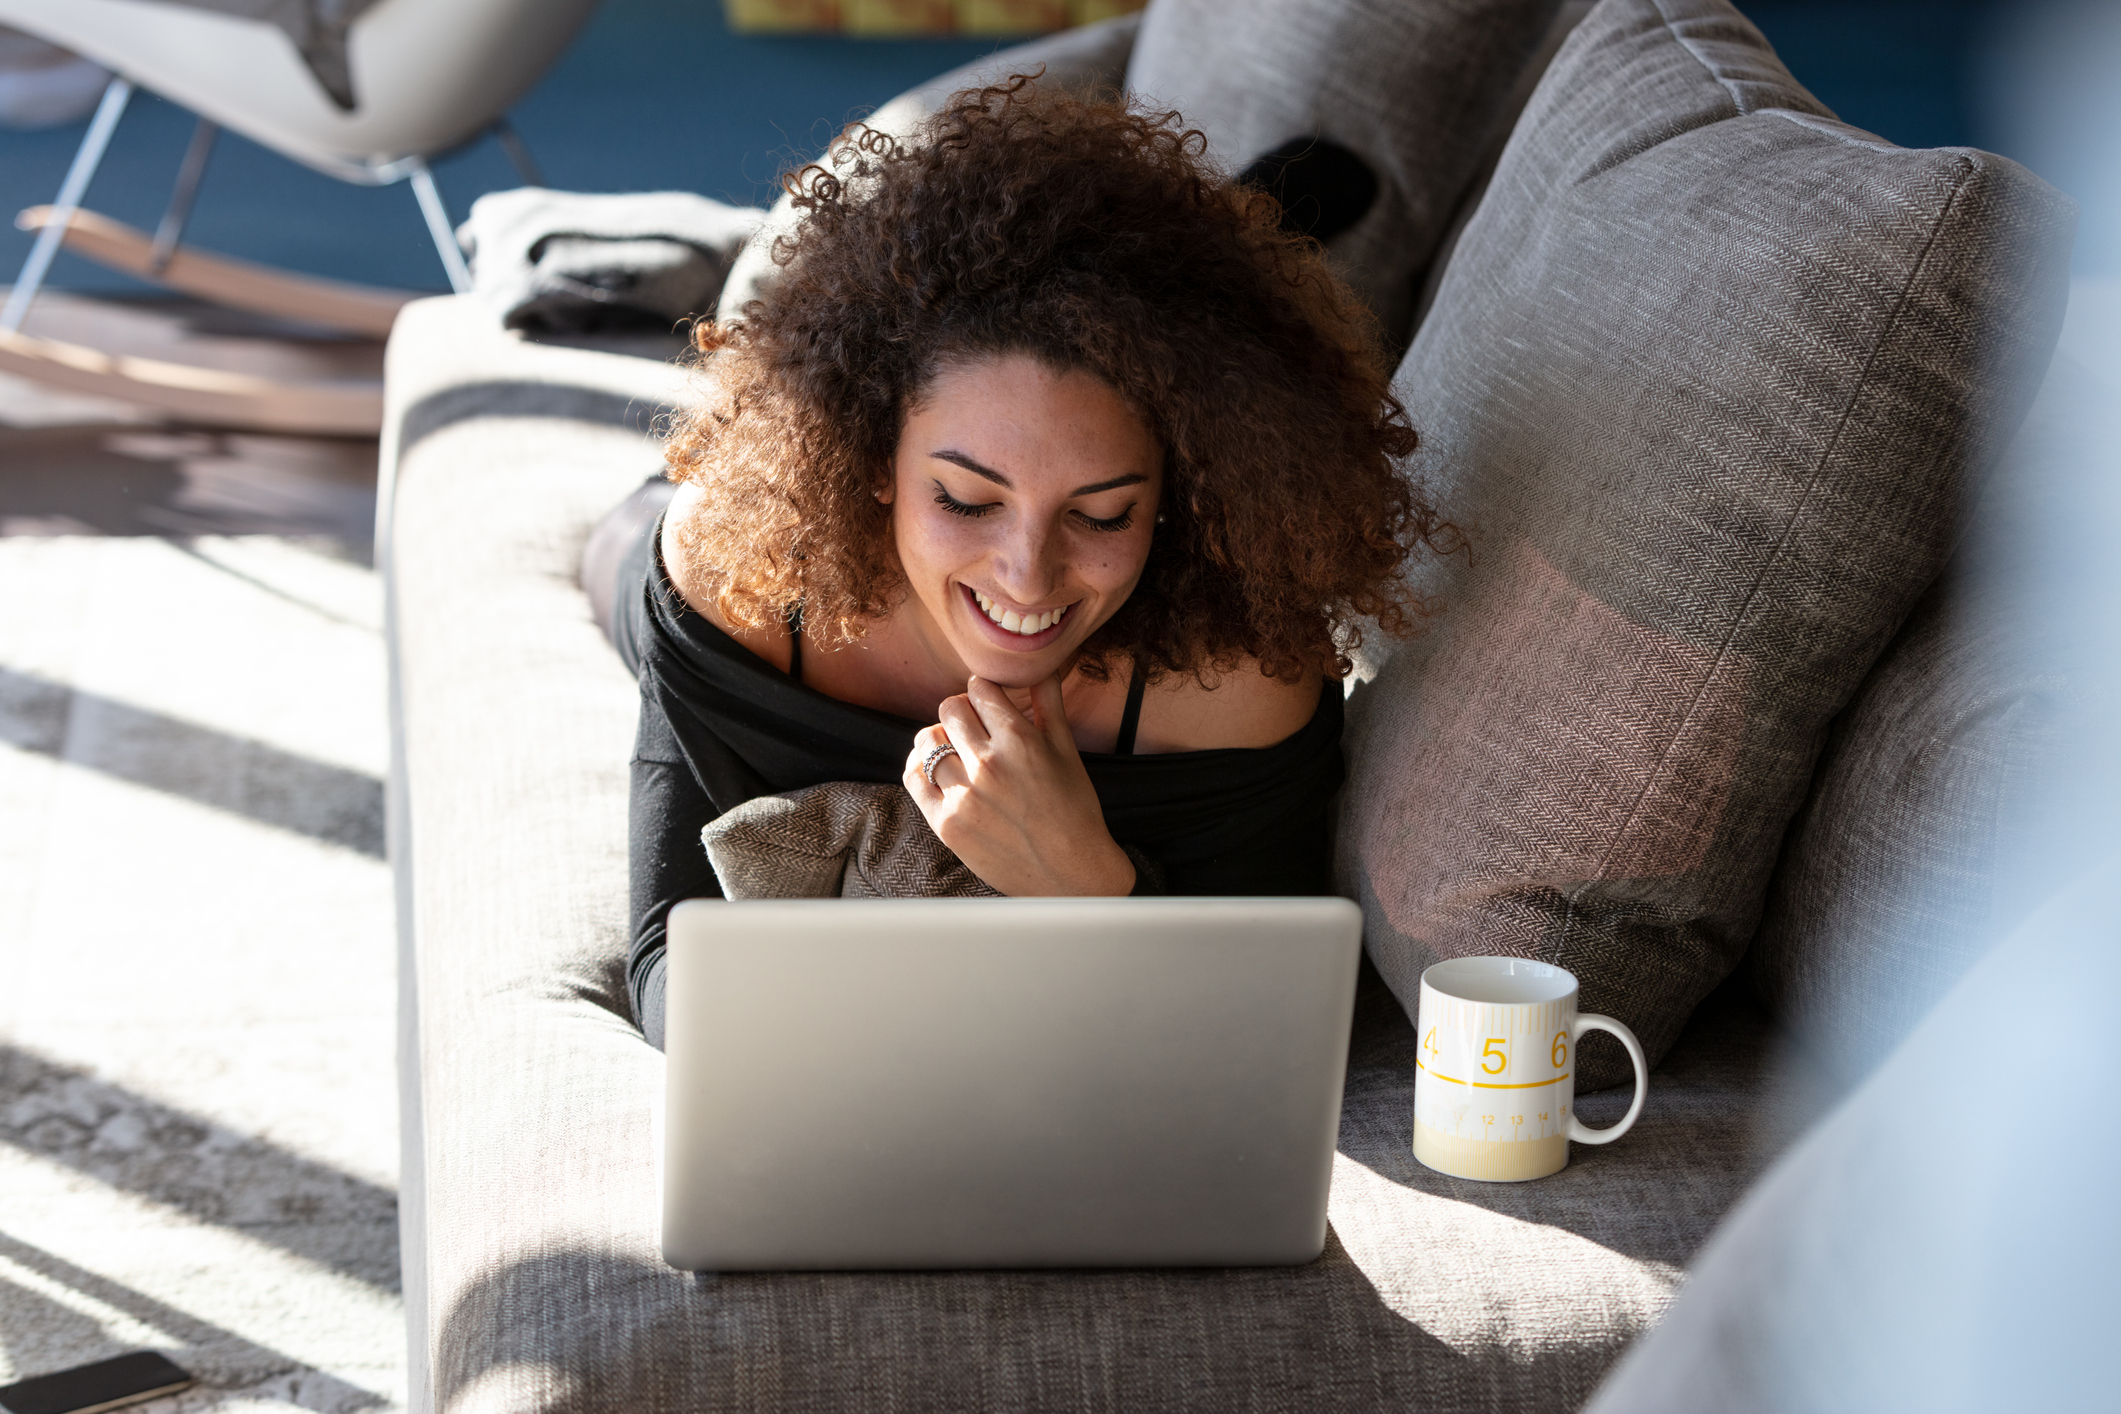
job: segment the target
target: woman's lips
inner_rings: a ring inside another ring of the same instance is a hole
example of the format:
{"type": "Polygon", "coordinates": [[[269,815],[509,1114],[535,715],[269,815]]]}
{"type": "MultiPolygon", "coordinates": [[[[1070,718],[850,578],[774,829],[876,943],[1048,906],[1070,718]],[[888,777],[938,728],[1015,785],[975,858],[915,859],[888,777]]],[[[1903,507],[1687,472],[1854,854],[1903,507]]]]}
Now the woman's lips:
{"type": "Polygon", "coordinates": [[[1010,651],[1031,652],[1039,650],[1053,642],[1061,635],[1075,606],[1065,606],[1060,612],[1061,616],[1042,630],[1028,634],[1011,631],[993,619],[982,606],[975,591],[961,583],[959,587],[967,609],[993,643],[1010,651]]]}

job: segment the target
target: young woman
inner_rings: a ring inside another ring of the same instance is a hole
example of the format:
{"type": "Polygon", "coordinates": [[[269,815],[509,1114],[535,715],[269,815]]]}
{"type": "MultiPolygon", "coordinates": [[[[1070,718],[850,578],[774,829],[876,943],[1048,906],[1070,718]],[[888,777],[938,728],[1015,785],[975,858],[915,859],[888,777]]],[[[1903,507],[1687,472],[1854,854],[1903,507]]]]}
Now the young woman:
{"type": "Polygon", "coordinates": [[[634,948],[629,977],[643,1031],[661,1044],[663,919],[675,901],[719,893],[698,836],[704,823],[748,798],[834,780],[902,782],[942,841],[1003,894],[1294,894],[1328,889],[1330,802],[1342,779],[1340,679],[1358,620],[1403,634],[1419,614],[1397,577],[1407,554],[1439,527],[1394,464],[1415,446],[1364,315],[1309,241],[1283,233],[1274,201],[1217,174],[1176,116],[1077,102],[1019,80],[958,95],[909,146],[857,127],[793,181],[804,223],[776,252],[781,277],[739,320],[699,331],[707,394],[669,439],[675,494],[656,529],[638,534],[618,574],[614,634],[643,684],[632,810],[634,948]]]}

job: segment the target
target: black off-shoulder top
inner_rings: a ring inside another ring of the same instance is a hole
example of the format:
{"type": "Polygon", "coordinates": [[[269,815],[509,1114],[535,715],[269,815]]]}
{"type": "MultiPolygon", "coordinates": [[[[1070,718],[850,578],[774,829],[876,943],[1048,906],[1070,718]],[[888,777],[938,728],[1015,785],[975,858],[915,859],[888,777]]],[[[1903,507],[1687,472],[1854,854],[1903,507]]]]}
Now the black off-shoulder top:
{"type": "MultiPolygon", "coordinates": [[[[637,1020],[651,1043],[663,1045],[665,917],[677,901],[721,894],[699,836],[704,824],[747,799],[833,781],[898,782],[915,733],[928,724],[830,698],[762,660],[686,606],[663,572],[657,533],[650,532],[626,559],[614,638],[641,683],[641,705],[632,770],[629,824],[632,944],[627,977],[637,1020]]],[[[1190,895],[1304,895],[1330,892],[1330,809],[1343,777],[1343,694],[1329,681],[1307,726],[1272,747],[1142,755],[1083,754],[1113,838],[1159,865],[1166,893],[1190,895]]]]}

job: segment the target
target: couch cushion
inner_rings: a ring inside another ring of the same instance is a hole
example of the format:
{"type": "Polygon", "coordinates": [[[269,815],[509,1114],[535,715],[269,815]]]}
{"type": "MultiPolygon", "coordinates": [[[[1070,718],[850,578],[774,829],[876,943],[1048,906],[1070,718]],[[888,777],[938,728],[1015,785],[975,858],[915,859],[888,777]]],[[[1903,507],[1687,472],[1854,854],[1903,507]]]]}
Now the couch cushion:
{"type": "Polygon", "coordinates": [[[1324,167],[1326,186],[1291,205],[1300,226],[1330,214],[1345,191],[1354,223],[1323,239],[1337,269],[1375,313],[1394,352],[1405,346],[1420,279],[1476,169],[1512,88],[1557,12],[1556,0],[1152,0],[1128,65],[1126,86],[1144,102],[1175,108],[1207,137],[1209,150],[1233,175],[1251,170],[1271,188],[1285,182],[1300,190],[1306,164],[1324,167]],[[1353,182],[1349,156],[1375,181],[1371,199],[1353,182]]]}
{"type": "MultiPolygon", "coordinates": [[[[1741,992],[1722,993],[1658,1072],[1636,1131],[1608,1148],[1579,1147],[1562,1175],[1519,1186],[1458,1181],[1421,1169],[1410,1156],[1413,1030],[1374,972],[1362,987],[1323,1259],[1300,1268],[1216,1271],[732,1275],[696,1279],[659,1261],[655,1130],[664,1059],[631,1026],[621,976],[627,947],[624,816],[635,693],[572,583],[581,542],[599,514],[656,463],[654,444],[617,417],[678,395],[667,369],[506,339],[473,299],[417,303],[401,319],[390,353],[394,494],[387,506],[398,744],[392,847],[406,894],[405,1236],[417,1410],[783,1410],[1310,1410],[1539,1411],[1572,1409],[1669,1299],[1692,1249],[1807,1111],[1779,1073],[1765,1015],[1741,992]]],[[[1587,1122],[1617,1119],[1624,1094],[1584,1101],[1587,1122]]]]}
{"type": "MultiPolygon", "coordinates": [[[[1192,1271],[729,1274],[699,1278],[664,1267],[656,1255],[651,1098],[602,1065],[575,1076],[542,1076],[519,1044],[489,1063],[528,1093],[508,1107],[520,1153],[481,1152],[461,1176],[484,1180],[434,1216],[437,1406],[465,1410],[962,1411],[1406,1411],[1440,1414],[1556,1414],[1577,1408],[1630,1339],[1655,1321],[1679,1285],[1682,1267],[1721,1211],[1735,1200],[1798,1114],[1765,1064],[1767,1025],[1748,999],[1734,993],[1653,1080],[1651,1106],[1635,1132],[1606,1150],[1577,1149],[1570,1169],[1539,1184],[1484,1186],[1421,1169],[1408,1152],[1413,1036],[1381,982],[1368,988],[1335,1166],[1326,1255],[1302,1268],[1192,1271]],[[492,1196],[536,1190],[529,1212],[498,1209],[492,1196]]],[[[1592,1101],[1581,1112],[1601,1125],[1619,1118],[1592,1101]]]]}
{"type": "Polygon", "coordinates": [[[2075,529],[2086,513],[2084,486],[2121,430],[2113,389],[2060,355],[1973,520],[1969,541],[1916,610],[1832,730],[1808,800],[1789,833],[1761,926],[1742,968],[1754,992],[1847,1080],[1859,1079],[1890,1052],[1978,956],[2087,861],[2039,825],[2084,769],[2086,743],[2110,741],[2118,711],[2110,677],[2081,662],[2087,627],[2080,591],[2112,547],[2075,529]]]}
{"type": "MultiPolygon", "coordinates": [[[[1839,123],[1788,75],[1757,31],[1722,0],[1605,0],[1566,41],[1522,118],[1395,383],[1427,445],[1416,468],[1472,550],[1419,565],[1414,583],[1445,610],[1354,694],[1340,879],[1365,908],[1370,953],[1410,1008],[1422,967],[1442,957],[1493,952],[1538,957],[1578,973],[1585,1008],[1617,1015],[1660,1055],[1700,998],[1733,968],[1753,932],[1782,833],[1802,799],[1826,729],[1950,553],[1969,496],[2021,417],[2058,328],[2073,215],[2067,201],[2009,161],[1972,150],[1904,151],[1839,123]]],[[[1618,1083],[1627,1073],[1617,1048],[1584,1049],[1582,1084],[1618,1083]]]]}

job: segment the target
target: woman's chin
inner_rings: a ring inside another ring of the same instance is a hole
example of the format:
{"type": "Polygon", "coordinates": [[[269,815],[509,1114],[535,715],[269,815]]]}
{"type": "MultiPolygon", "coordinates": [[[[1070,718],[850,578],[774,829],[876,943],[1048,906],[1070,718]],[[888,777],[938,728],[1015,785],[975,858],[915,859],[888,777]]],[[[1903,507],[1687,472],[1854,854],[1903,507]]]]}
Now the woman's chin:
{"type": "Polygon", "coordinates": [[[1029,688],[1053,676],[1065,666],[1068,660],[1068,654],[1048,649],[1034,654],[965,653],[961,655],[973,674],[1005,688],[1029,688]]]}
{"type": "Polygon", "coordinates": [[[972,673],[1000,686],[1028,688],[1053,676],[1069,663],[1076,645],[1061,635],[1050,631],[1037,637],[1043,641],[1034,646],[996,645],[986,633],[976,633],[971,642],[961,641],[956,645],[961,659],[972,673]]]}

